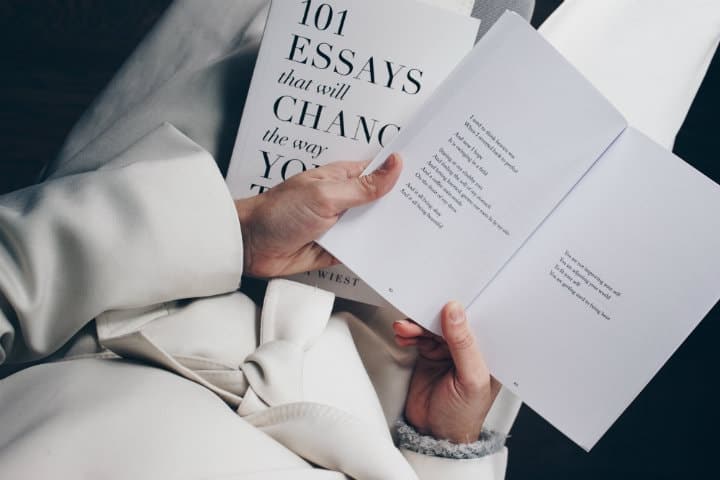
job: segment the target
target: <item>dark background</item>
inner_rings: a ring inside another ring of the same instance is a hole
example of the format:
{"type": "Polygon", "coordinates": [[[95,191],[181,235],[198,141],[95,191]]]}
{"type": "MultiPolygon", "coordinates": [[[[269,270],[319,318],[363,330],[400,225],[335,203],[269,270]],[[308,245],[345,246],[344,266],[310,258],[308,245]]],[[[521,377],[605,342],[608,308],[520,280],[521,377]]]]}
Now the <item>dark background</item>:
{"type": "MultiPolygon", "coordinates": [[[[34,183],[42,164],[56,154],[70,128],[169,4],[168,0],[66,0],[62,1],[0,0],[0,194],[34,183]]],[[[509,479],[664,479],[717,477],[718,418],[715,393],[718,382],[715,370],[720,309],[716,307],[589,455],[585,453],[530,410],[523,407],[509,442],[510,450],[509,479]]],[[[718,149],[716,114],[720,105],[720,61],[717,55],[677,141],[675,152],[716,181],[720,181],[720,164],[716,162],[718,149]]],[[[554,10],[560,1],[538,0],[533,22],[536,26],[554,10]]]]}

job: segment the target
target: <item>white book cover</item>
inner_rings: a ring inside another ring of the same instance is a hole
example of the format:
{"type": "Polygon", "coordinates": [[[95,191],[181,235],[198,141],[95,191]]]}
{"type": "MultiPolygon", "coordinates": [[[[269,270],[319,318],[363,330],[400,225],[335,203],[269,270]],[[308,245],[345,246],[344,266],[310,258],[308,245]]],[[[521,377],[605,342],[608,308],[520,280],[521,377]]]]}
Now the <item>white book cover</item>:
{"type": "MultiPolygon", "coordinates": [[[[227,183],[234,198],[244,198],[261,193],[293,175],[334,161],[371,159],[393,139],[424,102],[473,46],[480,21],[465,15],[414,0],[273,0],[227,176],[227,183]]],[[[293,279],[331,290],[339,296],[368,303],[381,304],[383,300],[354,274],[342,266],[296,275],[293,279]]]]}

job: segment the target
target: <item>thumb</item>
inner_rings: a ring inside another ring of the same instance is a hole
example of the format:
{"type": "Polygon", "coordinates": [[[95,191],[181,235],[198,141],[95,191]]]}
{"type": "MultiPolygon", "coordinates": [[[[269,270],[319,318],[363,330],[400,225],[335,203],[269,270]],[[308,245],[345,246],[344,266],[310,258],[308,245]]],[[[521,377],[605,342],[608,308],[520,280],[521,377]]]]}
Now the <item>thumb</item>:
{"type": "Polygon", "coordinates": [[[333,185],[334,192],[330,192],[331,198],[333,198],[336,208],[341,211],[368,203],[378,199],[388,193],[393,187],[399,178],[402,168],[402,160],[398,154],[392,153],[380,167],[368,175],[352,176],[343,182],[333,185]]]}
{"type": "Polygon", "coordinates": [[[476,344],[475,338],[470,326],[463,306],[457,302],[451,302],[446,305],[441,314],[442,331],[454,364],[459,382],[468,386],[474,385],[476,379],[481,379],[489,373],[484,360],[476,344]]]}

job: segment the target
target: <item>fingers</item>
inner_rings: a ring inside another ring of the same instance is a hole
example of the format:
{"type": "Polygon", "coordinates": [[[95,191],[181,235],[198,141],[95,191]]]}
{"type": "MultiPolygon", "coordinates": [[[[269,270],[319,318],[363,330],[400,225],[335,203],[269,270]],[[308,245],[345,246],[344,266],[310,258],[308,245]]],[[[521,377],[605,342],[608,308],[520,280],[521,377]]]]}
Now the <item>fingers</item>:
{"type": "Polygon", "coordinates": [[[346,162],[347,168],[347,177],[345,181],[332,184],[328,186],[327,196],[333,200],[334,207],[339,212],[371,202],[378,199],[388,193],[393,187],[399,178],[402,168],[402,162],[398,154],[392,154],[378,169],[368,175],[360,176],[362,163],[356,162],[346,162]]]}
{"type": "Polygon", "coordinates": [[[442,331],[455,366],[459,382],[468,386],[473,385],[476,379],[487,378],[488,370],[484,360],[476,344],[475,338],[472,332],[463,306],[457,302],[450,302],[443,309],[441,316],[442,331]]]}
{"type": "Polygon", "coordinates": [[[325,250],[319,244],[312,244],[311,248],[302,249],[298,254],[291,258],[288,266],[278,273],[284,275],[290,275],[330,267],[339,264],[338,260],[325,250]]]}
{"type": "Polygon", "coordinates": [[[420,356],[428,360],[437,361],[447,361],[451,360],[445,340],[410,320],[406,319],[397,321],[393,323],[393,328],[395,335],[395,341],[398,346],[403,347],[416,346],[420,356]]]}
{"type": "Polygon", "coordinates": [[[423,337],[425,330],[417,324],[407,319],[405,320],[399,320],[394,322],[392,327],[395,334],[395,341],[398,346],[405,347],[414,346],[418,345],[418,340],[423,337]]]}
{"type": "Polygon", "coordinates": [[[398,346],[403,347],[417,346],[418,342],[418,338],[416,337],[410,338],[406,337],[402,337],[398,335],[395,336],[395,341],[398,346]]]}
{"type": "Polygon", "coordinates": [[[316,170],[311,170],[311,172],[319,173],[322,170],[323,175],[318,178],[328,178],[341,181],[360,176],[372,161],[373,160],[363,160],[361,161],[341,161],[330,163],[316,170]]]}
{"type": "Polygon", "coordinates": [[[393,323],[393,329],[396,335],[407,338],[412,338],[421,336],[427,333],[425,329],[416,323],[409,320],[400,320],[393,323]]]}
{"type": "Polygon", "coordinates": [[[310,267],[304,270],[300,270],[302,272],[332,267],[340,263],[336,258],[317,244],[314,244],[312,248],[315,252],[315,256],[313,261],[311,262],[310,267]]]}

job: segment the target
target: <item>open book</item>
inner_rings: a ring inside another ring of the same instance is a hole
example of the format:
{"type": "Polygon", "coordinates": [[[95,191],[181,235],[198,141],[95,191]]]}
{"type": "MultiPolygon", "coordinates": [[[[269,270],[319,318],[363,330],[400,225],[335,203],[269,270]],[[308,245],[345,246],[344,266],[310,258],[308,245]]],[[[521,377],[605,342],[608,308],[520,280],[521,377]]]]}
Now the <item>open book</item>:
{"type": "Polygon", "coordinates": [[[439,311],[448,300],[457,299],[467,306],[474,330],[494,376],[581,447],[592,447],[717,301],[720,291],[720,187],[627,124],[624,118],[598,91],[518,15],[506,13],[420,110],[412,122],[377,157],[367,171],[377,168],[390,152],[399,152],[406,163],[396,188],[377,203],[349,211],[319,242],[404,314],[438,333],[439,311]]]}
{"type": "MultiPolygon", "coordinates": [[[[479,25],[477,19],[415,0],[273,0],[227,176],[227,183],[234,198],[244,198],[261,193],[295,174],[333,161],[370,159],[391,140],[473,46],[479,25]]],[[[349,299],[378,304],[383,301],[350,271],[340,266],[293,276],[294,280],[316,285],[349,299]]]]}

